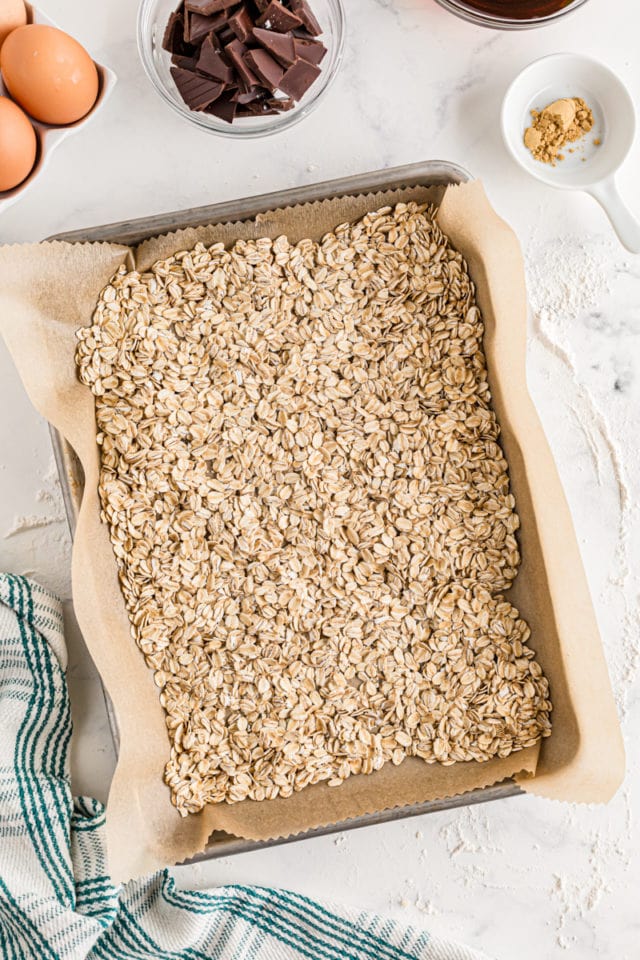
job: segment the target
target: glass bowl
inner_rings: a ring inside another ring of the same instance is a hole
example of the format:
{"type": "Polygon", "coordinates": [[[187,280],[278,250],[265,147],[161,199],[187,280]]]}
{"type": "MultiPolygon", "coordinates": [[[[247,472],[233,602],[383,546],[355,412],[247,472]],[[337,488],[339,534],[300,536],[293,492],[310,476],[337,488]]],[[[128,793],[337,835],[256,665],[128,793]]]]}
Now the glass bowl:
{"type": "Polygon", "coordinates": [[[552,23],[572,12],[584,4],[588,0],[567,0],[561,5],[559,0],[555,3],[551,0],[521,0],[522,16],[507,16],[499,10],[503,7],[516,4],[516,0],[512,0],[511,4],[496,0],[436,0],[441,6],[465,20],[484,26],[506,30],[528,29],[552,23]],[[557,5],[559,9],[552,9],[557,5]]]}
{"type": "Polygon", "coordinates": [[[342,0],[313,0],[312,8],[324,32],[320,38],[328,50],[322,62],[320,76],[294,108],[287,112],[273,116],[240,118],[229,124],[212,115],[190,110],[180,96],[170,73],[171,57],[161,46],[168,18],[179,7],[179,0],[142,0],[138,12],[137,35],[139,53],[146,73],[157,92],[167,104],[185,119],[201,129],[219,135],[241,139],[261,137],[288,129],[310,114],[326,94],[341,65],[345,31],[345,13],[342,0]]]}

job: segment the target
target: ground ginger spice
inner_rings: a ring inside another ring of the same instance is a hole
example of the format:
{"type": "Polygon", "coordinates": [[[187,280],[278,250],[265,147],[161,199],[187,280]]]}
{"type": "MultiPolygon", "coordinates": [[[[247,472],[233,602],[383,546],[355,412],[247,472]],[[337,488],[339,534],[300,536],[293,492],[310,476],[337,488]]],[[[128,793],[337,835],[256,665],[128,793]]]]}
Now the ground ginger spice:
{"type": "Polygon", "coordinates": [[[577,97],[555,100],[541,111],[531,110],[533,122],[526,130],[524,136],[524,143],[537,161],[554,165],[565,158],[561,151],[568,143],[575,142],[584,136],[592,129],[594,122],[592,110],[583,99],[577,97]]]}

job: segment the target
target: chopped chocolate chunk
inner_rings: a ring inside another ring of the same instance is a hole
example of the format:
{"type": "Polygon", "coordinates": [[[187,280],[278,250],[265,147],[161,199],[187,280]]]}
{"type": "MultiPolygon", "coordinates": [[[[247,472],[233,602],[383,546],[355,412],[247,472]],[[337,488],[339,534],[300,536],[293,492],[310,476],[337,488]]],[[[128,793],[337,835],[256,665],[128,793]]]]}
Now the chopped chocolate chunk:
{"type": "Polygon", "coordinates": [[[219,31],[218,30],[217,36],[221,44],[225,46],[232,42],[236,39],[234,32],[226,24],[225,27],[219,31]]]}
{"type": "Polygon", "coordinates": [[[172,64],[177,67],[195,73],[197,70],[198,55],[192,56],[186,56],[175,54],[172,57],[172,64]]]}
{"type": "Polygon", "coordinates": [[[240,78],[247,86],[255,86],[259,85],[259,80],[249,67],[244,60],[244,55],[248,50],[247,46],[240,41],[236,39],[225,47],[225,51],[230,62],[235,67],[240,78]]]}
{"type": "Polygon", "coordinates": [[[189,108],[196,111],[203,110],[219,98],[225,89],[223,84],[210,79],[180,68],[172,67],[171,72],[177,87],[182,97],[189,108]]]}
{"type": "Polygon", "coordinates": [[[253,22],[245,5],[228,18],[228,26],[238,39],[243,42],[250,38],[253,30],[253,22]]]}
{"type": "Polygon", "coordinates": [[[294,38],[293,41],[296,57],[298,57],[318,66],[327,52],[327,48],[321,42],[313,40],[305,40],[294,38]]]}
{"type": "Polygon", "coordinates": [[[256,22],[256,26],[261,27],[265,26],[271,29],[282,32],[286,32],[302,25],[303,20],[277,0],[272,0],[256,22]]]}
{"type": "Polygon", "coordinates": [[[302,59],[298,59],[295,64],[286,71],[279,84],[279,89],[290,96],[296,101],[300,100],[315,81],[322,71],[317,66],[302,59]]]}
{"type": "Polygon", "coordinates": [[[260,91],[260,93],[265,93],[264,89],[260,84],[258,79],[256,77],[256,85],[254,86],[244,81],[240,76],[236,75],[234,79],[234,85],[236,86],[239,93],[245,93],[253,89],[260,91]]]}
{"type": "Polygon", "coordinates": [[[275,92],[278,88],[284,74],[284,70],[280,65],[266,50],[260,49],[248,51],[244,56],[244,61],[262,82],[265,87],[271,92],[275,92]]]}
{"type": "Polygon", "coordinates": [[[313,36],[318,36],[322,34],[322,29],[318,21],[313,13],[307,0],[291,0],[291,8],[294,14],[299,17],[307,31],[313,36]]]}
{"type": "Polygon", "coordinates": [[[181,12],[176,12],[171,15],[163,37],[162,48],[171,54],[189,55],[194,49],[184,40],[184,18],[181,12]]]}
{"type": "Polygon", "coordinates": [[[192,44],[200,42],[209,34],[227,21],[223,14],[213,17],[205,16],[195,13],[187,11],[185,22],[185,40],[192,44]]]}
{"type": "Polygon", "coordinates": [[[176,12],[172,12],[167,23],[163,37],[162,48],[168,52],[173,53],[174,49],[177,31],[181,34],[184,22],[182,15],[176,12]]]}
{"type": "Polygon", "coordinates": [[[171,56],[171,72],[178,91],[189,109],[208,113],[230,123],[237,117],[269,116],[293,109],[296,101],[303,97],[320,73],[319,65],[327,52],[325,45],[315,37],[320,33],[320,26],[312,11],[312,0],[182,0],[169,18],[163,38],[163,47],[171,56]]]}
{"type": "Polygon", "coordinates": [[[221,82],[228,85],[234,80],[234,71],[218,50],[215,48],[211,36],[207,38],[202,45],[200,55],[197,66],[198,71],[216,79],[221,82]]]}
{"type": "Polygon", "coordinates": [[[208,36],[208,40],[209,39],[214,49],[221,53],[222,53],[224,49],[224,45],[216,31],[212,31],[208,36]]]}
{"type": "Polygon", "coordinates": [[[253,35],[255,38],[268,53],[286,67],[291,66],[297,58],[295,47],[295,41],[291,34],[285,34],[257,27],[253,29],[253,35]]]}
{"type": "Polygon", "coordinates": [[[240,0],[185,0],[185,5],[186,9],[206,16],[218,13],[229,8],[239,4],[240,0]]]}
{"type": "Polygon", "coordinates": [[[213,115],[229,123],[232,123],[236,115],[238,109],[238,105],[226,92],[225,95],[216,100],[208,106],[205,112],[213,115]]]}

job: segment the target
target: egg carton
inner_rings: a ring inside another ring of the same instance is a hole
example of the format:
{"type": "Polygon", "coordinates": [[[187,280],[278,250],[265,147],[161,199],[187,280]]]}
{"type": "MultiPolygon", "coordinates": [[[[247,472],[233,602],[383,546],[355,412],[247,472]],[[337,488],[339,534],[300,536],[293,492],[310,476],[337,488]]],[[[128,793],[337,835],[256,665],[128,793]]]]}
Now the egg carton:
{"type": "MultiPolygon", "coordinates": [[[[64,126],[53,126],[42,123],[29,117],[35,130],[37,139],[37,153],[35,165],[26,179],[11,190],[0,192],[0,212],[15,203],[32,185],[45,168],[53,152],[62,141],[75,133],[89,122],[102,107],[110,95],[117,81],[115,73],[107,67],[94,61],[98,72],[99,88],[97,99],[91,111],[84,117],[72,124],[64,126]]],[[[27,3],[28,23],[44,24],[62,29],[41,11],[27,3]]],[[[9,95],[0,75],[0,95],[5,96],[9,95]]]]}

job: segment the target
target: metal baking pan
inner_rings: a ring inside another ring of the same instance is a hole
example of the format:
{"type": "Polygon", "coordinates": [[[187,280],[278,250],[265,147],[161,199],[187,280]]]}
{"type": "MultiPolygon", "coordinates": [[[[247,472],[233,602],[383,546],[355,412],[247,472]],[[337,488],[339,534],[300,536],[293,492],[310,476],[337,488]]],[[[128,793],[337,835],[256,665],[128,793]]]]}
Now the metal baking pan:
{"type": "MultiPolygon", "coordinates": [[[[461,167],[444,161],[428,161],[244,199],[63,233],[48,239],[70,242],[112,242],[133,246],[151,237],[179,229],[232,221],[250,220],[261,214],[277,208],[344,196],[414,186],[445,187],[471,180],[471,175],[461,167]]],[[[372,825],[518,795],[523,791],[511,779],[498,784],[468,792],[456,797],[420,803],[365,815],[283,839],[259,842],[242,839],[220,832],[213,835],[206,850],[188,862],[196,862],[372,825]]],[[[74,533],[83,489],[83,475],[81,466],[73,450],[61,435],[51,428],[52,442],[61,483],[64,502],[72,537],[74,533]]],[[[116,750],[118,743],[117,725],[109,699],[104,695],[116,750]]]]}

